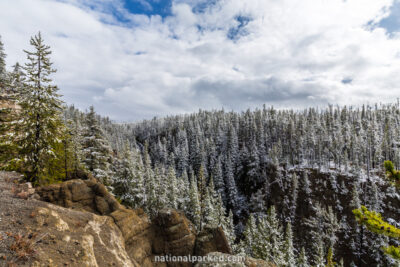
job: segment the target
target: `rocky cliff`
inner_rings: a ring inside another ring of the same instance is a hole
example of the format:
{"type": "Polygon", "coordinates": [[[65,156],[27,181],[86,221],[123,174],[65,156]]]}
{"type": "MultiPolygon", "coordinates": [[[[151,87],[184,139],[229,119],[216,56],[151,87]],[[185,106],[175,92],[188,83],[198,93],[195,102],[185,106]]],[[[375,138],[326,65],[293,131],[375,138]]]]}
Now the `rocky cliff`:
{"type": "MultiPolygon", "coordinates": [[[[108,193],[105,187],[90,177],[84,180],[76,179],[61,183],[39,188],[33,190],[26,184],[21,186],[16,184],[20,177],[16,174],[2,172],[0,176],[0,266],[128,266],[193,266],[188,262],[161,262],[175,256],[203,256],[213,252],[226,253],[220,255],[228,255],[231,251],[222,229],[206,229],[198,234],[192,223],[181,213],[175,210],[164,210],[152,221],[141,209],[135,210],[129,209],[120,204],[112,195],[108,193]]],[[[240,264],[231,266],[270,266],[264,262],[247,261],[240,264]]],[[[203,262],[201,266],[217,266],[213,263],[203,262]]]]}

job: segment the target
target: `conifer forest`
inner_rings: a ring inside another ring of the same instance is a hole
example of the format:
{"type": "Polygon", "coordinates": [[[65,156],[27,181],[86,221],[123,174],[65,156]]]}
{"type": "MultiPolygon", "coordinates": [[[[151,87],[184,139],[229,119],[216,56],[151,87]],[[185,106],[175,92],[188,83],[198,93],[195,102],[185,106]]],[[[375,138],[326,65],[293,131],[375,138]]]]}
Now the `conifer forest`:
{"type": "Polygon", "coordinates": [[[100,181],[124,204],[133,208],[141,208],[152,217],[165,207],[182,211],[199,230],[208,227],[222,227],[235,254],[244,254],[271,262],[278,266],[399,266],[400,252],[400,173],[400,105],[398,101],[383,104],[348,106],[334,104],[320,108],[312,107],[301,109],[278,109],[271,106],[263,106],[238,112],[226,110],[200,110],[194,113],[161,117],[129,123],[119,123],[97,114],[93,106],[81,110],[63,102],[52,75],[56,70],[52,66],[51,49],[39,33],[32,38],[26,52],[26,63],[17,63],[11,67],[5,65],[6,52],[0,42],[0,71],[1,103],[0,118],[0,165],[2,169],[22,173],[27,181],[40,185],[66,180],[81,172],[89,172],[100,181]]]}

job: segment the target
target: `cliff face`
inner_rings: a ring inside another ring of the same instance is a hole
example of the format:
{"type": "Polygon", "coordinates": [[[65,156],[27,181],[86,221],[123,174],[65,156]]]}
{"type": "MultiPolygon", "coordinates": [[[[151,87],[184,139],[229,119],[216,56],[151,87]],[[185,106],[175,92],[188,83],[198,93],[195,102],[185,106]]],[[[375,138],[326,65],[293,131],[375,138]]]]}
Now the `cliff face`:
{"type": "MultiPolygon", "coordinates": [[[[2,172],[0,176],[0,266],[12,263],[18,266],[150,266],[192,266],[192,263],[178,262],[154,262],[156,256],[171,256],[205,255],[214,251],[225,253],[232,253],[222,229],[206,229],[200,233],[196,233],[194,226],[182,213],[174,210],[163,210],[152,222],[142,210],[131,210],[123,206],[111,195],[107,191],[104,186],[93,179],[81,180],[73,180],[36,189],[36,194],[27,185],[19,186],[12,182],[19,178],[16,174],[2,172]]],[[[270,266],[268,265],[246,265],[241,266],[270,266]]]]}

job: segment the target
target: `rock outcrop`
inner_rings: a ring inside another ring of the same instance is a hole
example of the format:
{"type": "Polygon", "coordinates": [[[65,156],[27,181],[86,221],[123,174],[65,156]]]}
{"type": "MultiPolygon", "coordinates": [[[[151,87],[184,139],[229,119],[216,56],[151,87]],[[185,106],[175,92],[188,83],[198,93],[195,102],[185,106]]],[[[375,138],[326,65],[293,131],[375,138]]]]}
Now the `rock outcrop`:
{"type": "MultiPolygon", "coordinates": [[[[166,256],[203,256],[212,252],[231,253],[230,247],[222,229],[206,229],[197,234],[194,226],[181,212],[169,209],[163,210],[152,221],[141,209],[131,210],[122,205],[108,192],[104,186],[91,177],[85,180],[77,179],[35,189],[35,197],[20,198],[13,186],[12,179],[4,179],[5,173],[0,172],[0,265],[8,263],[15,263],[19,266],[91,266],[161,267],[174,266],[180,267],[193,266],[193,262],[187,261],[174,262],[166,260],[158,262],[154,260],[166,256]]],[[[267,265],[244,265],[248,266],[269,266],[267,265]]]]}
{"type": "Polygon", "coordinates": [[[216,228],[206,228],[201,231],[197,236],[196,241],[195,254],[201,256],[207,255],[211,252],[219,251],[223,253],[232,254],[232,251],[229,245],[229,243],[221,227],[216,228]]]}
{"type": "Polygon", "coordinates": [[[115,211],[123,208],[115,198],[110,194],[108,192],[104,185],[98,182],[93,178],[89,176],[91,178],[86,180],[76,179],[57,184],[41,187],[36,189],[36,193],[38,193],[43,201],[49,202],[64,207],[84,211],[86,211],[101,215],[108,215],[115,211]]]}
{"type": "MultiPolygon", "coordinates": [[[[124,242],[126,251],[130,258],[141,266],[151,266],[158,265],[152,262],[155,255],[167,255],[176,256],[193,255],[196,238],[196,233],[194,225],[186,218],[184,214],[175,210],[161,210],[157,216],[152,222],[148,217],[141,209],[132,210],[127,208],[122,205],[108,192],[104,185],[89,176],[87,180],[76,179],[67,181],[63,183],[46,186],[37,189],[36,191],[43,201],[49,202],[66,208],[93,213],[100,215],[107,215],[108,218],[112,218],[115,224],[119,229],[124,242]]],[[[187,263],[171,263],[167,266],[192,266],[187,263]]],[[[162,262],[157,264],[163,266],[162,262]]]]}

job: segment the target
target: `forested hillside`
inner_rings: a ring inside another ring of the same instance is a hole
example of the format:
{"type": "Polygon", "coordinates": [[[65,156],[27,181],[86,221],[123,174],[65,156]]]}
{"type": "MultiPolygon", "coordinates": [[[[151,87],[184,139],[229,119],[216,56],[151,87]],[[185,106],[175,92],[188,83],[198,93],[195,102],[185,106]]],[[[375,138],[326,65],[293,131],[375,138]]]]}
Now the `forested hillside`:
{"type": "Polygon", "coordinates": [[[0,42],[0,84],[3,103],[0,110],[0,165],[3,169],[17,171],[25,175],[25,179],[37,185],[41,185],[77,177],[80,172],[89,172],[109,188],[122,203],[134,208],[143,208],[152,218],[165,207],[182,210],[198,230],[219,226],[224,230],[235,253],[243,253],[275,263],[279,266],[333,266],[337,265],[350,266],[396,266],[393,259],[384,254],[381,248],[390,245],[398,246],[398,235],[375,235],[359,225],[352,211],[363,206],[380,213],[393,226],[400,226],[400,196],[396,187],[385,178],[384,161],[389,160],[395,164],[388,168],[389,174],[399,181],[396,169],[400,167],[400,105],[396,104],[354,107],[330,106],[326,109],[278,110],[271,107],[242,112],[208,111],[162,118],[130,124],[118,124],[97,115],[93,107],[84,112],[62,103],[56,87],[49,78],[55,71],[49,58],[52,53],[39,34],[31,39],[32,52],[27,51],[27,63],[22,67],[17,63],[11,71],[6,71],[4,60],[5,55],[0,42]]]}
{"type": "MultiPolygon", "coordinates": [[[[399,123],[400,107],[396,104],[355,107],[331,107],[321,110],[312,108],[301,111],[279,110],[268,108],[240,113],[219,111],[201,111],[195,114],[170,117],[133,124],[111,126],[110,122],[102,121],[114,149],[119,150],[121,136],[126,137],[139,148],[149,153],[153,165],[158,169],[173,169],[178,177],[200,177],[204,175],[207,184],[213,184],[227,210],[232,210],[237,233],[247,253],[266,258],[273,257],[263,243],[272,237],[257,241],[257,234],[251,234],[251,224],[267,216],[269,208],[274,205],[281,232],[290,224],[294,232],[294,249],[298,255],[303,247],[311,263],[324,261],[327,250],[332,246],[336,261],[343,257],[346,267],[352,263],[358,266],[389,266],[389,259],[379,250],[388,240],[365,231],[356,222],[351,210],[363,205],[373,210],[380,212],[394,224],[400,221],[400,198],[395,188],[384,179],[383,161],[390,160],[399,167],[399,123]]],[[[267,246],[278,246],[285,240],[276,240],[276,245],[270,242],[267,246]]]]}

